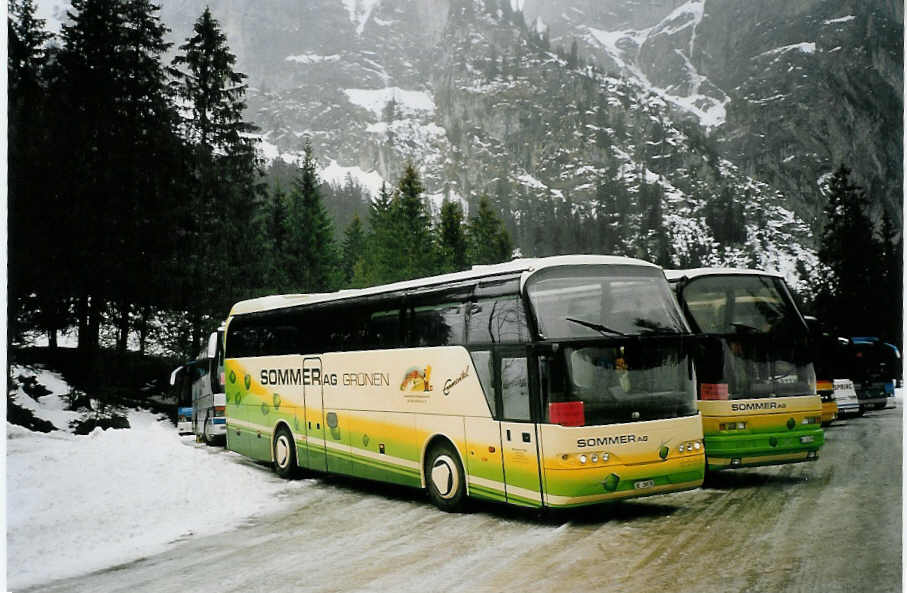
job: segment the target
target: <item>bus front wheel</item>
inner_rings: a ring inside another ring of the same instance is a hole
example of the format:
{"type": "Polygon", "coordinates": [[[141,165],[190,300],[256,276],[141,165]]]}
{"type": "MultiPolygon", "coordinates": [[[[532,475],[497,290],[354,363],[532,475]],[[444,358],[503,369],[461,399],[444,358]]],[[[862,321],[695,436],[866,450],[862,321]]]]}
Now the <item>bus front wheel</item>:
{"type": "Polygon", "coordinates": [[[443,511],[448,512],[458,512],[463,510],[466,498],[465,475],[462,464],[456,451],[447,443],[440,443],[433,446],[426,458],[425,475],[429,497],[434,505],[443,511]]]}
{"type": "Polygon", "coordinates": [[[285,479],[291,479],[296,475],[297,471],[296,453],[294,440],[290,432],[287,428],[282,426],[278,430],[275,436],[273,444],[273,451],[274,469],[279,476],[285,479]]]}

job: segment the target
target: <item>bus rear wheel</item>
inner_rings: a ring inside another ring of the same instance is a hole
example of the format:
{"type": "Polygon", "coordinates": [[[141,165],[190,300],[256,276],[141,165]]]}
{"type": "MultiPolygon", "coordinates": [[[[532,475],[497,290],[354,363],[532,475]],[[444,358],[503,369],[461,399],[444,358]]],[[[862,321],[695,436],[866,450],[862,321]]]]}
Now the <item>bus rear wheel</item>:
{"type": "Polygon", "coordinates": [[[290,479],[296,476],[297,472],[296,450],[294,440],[291,433],[286,427],[282,426],[277,431],[274,438],[272,450],[275,471],[281,478],[290,479]]]}
{"type": "Polygon", "coordinates": [[[213,423],[209,413],[206,414],[203,426],[203,441],[206,445],[211,446],[217,444],[217,438],[212,433],[213,427],[213,423]]]}
{"type": "Polygon", "coordinates": [[[440,443],[433,446],[426,457],[425,476],[429,498],[441,510],[447,512],[459,512],[464,509],[466,497],[465,474],[456,450],[447,443],[440,443]]]}

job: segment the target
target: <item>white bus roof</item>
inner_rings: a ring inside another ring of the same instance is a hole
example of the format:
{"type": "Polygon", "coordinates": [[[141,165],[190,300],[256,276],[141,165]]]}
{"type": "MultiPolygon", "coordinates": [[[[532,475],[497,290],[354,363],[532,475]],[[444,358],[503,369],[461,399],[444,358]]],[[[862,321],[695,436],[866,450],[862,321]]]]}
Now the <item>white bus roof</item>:
{"type": "Polygon", "coordinates": [[[240,301],[233,306],[229,316],[247,313],[272,310],[306,304],[339,300],[431,286],[496,276],[510,273],[533,272],[547,267],[571,265],[628,265],[658,268],[655,264],[638,259],[616,256],[594,255],[566,255],[541,258],[522,258],[499,264],[474,266],[470,270],[359,289],[347,289],[329,293],[275,295],[240,301]]]}
{"type": "Polygon", "coordinates": [[[711,268],[700,268],[680,270],[663,270],[668,281],[675,281],[685,277],[690,279],[705,276],[734,275],[753,275],[783,278],[781,273],[750,269],[728,268],[713,267],[711,268]]]}

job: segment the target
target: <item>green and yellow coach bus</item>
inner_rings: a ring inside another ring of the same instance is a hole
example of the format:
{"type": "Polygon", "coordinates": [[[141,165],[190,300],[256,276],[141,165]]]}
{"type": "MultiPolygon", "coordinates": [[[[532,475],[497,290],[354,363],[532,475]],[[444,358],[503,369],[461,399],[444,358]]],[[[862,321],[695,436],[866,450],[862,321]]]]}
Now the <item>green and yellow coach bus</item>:
{"type": "Polygon", "coordinates": [[[719,268],[702,268],[689,270],[665,270],[666,276],[673,286],[681,306],[693,330],[701,335],[702,341],[695,357],[708,470],[715,470],[815,460],[824,441],[824,433],[821,427],[822,403],[817,391],[808,326],[798,310],[782,275],[762,271],[719,268]]]}
{"type": "Polygon", "coordinates": [[[701,420],[696,407],[690,332],[660,268],[642,261],[608,256],[565,256],[539,259],[524,259],[462,272],[358,290],[321,294],[265,297],[236,303],[226,323],[227,448],[273,465],[284,478],[301,468],[427,488],[431,501],[445,511],[459,510],[468,496],[532,507],[569,507],[700,487],[705,473],[701,420]]]}

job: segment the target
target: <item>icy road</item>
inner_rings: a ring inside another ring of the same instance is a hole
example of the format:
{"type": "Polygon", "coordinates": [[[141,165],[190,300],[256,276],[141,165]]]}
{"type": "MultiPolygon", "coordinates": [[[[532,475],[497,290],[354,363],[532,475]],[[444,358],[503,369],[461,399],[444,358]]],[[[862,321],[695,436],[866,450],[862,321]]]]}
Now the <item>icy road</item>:
{"type": "MultiPolygon", "coordinates": [[[[901,590],[901,555],[902,411],[899,407],[836,423],[827,432],[827,443],[818,462],[720,474],[703,489],[575,512],[543,516],[494,505],[478,506],[466,515],[440,513],[418,492],[335,478],[307,479],[280,495],[290,497],[291,506],[260,516],[219,535],[191,536],[170,545],[165,551],[83,576],[38,585],[26,590],[48,592],[166,592],[207,591],[248,593],[257,591],[378,592],[622,591],[727,592],[888,592],[901,590]]],[[[221,494],[226,501],[244,493],[226,480],[221,494]]],[[[267,467],[255,466],[263,482],[272,479],[267,467]]],[[[202,460],[211,452],[186,441],[202,460]]],[[[53,563],[54,549],[47,549],[47,563],[53,563]]]]}

